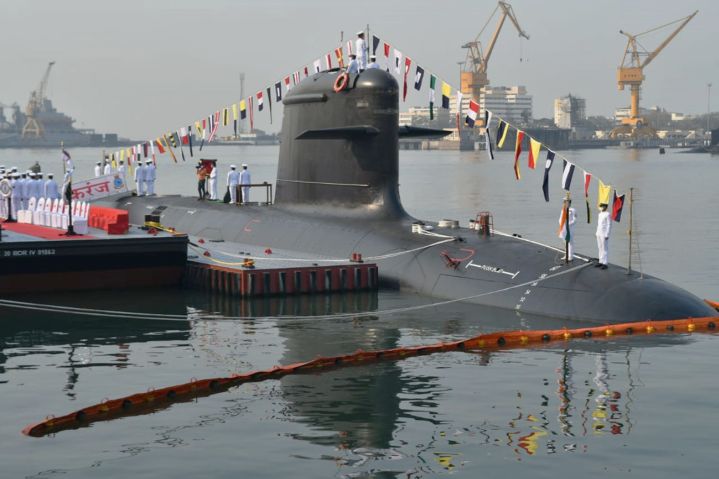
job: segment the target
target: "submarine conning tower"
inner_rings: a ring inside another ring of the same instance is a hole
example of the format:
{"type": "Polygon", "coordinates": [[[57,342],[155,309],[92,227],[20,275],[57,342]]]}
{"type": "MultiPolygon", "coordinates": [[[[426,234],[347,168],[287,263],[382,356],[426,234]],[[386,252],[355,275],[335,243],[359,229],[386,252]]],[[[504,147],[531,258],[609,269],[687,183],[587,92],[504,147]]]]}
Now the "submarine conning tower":
{"type": "Polygon", "coordinates": [[[398,140],[399,136],[398,115],[398,84],[391,74],[378,69],[370,69],[357,74],[350,74],[346,88],[337,93],[333,88],[341,71],[331,70],[314,74],[289,91],[283,100],[284,111],[275,200],[276,205],[292,206],[297,205],[333,206],[345,208],[364,209],[368,213],[395,216],[405,215],[398,195],[398,140]]]}

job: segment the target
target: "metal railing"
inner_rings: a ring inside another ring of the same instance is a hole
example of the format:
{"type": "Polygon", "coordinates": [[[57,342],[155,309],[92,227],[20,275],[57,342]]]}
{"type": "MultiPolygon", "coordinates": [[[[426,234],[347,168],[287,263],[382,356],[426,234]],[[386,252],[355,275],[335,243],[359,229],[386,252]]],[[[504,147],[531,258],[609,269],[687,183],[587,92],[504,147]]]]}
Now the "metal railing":
{"type": "MultiPolygon", "coordinates": [[[[273,197],[273,184],[266,182],[262,183],[245,185],[237,185],[237,194],[236,199],[237,197],[241,205],[245,203],[240,200],[242,199],[241,192],[241,188],[245,187],[256,188],[265,188],[265,202],[254,202],[259,205],[271,205],[273,197]]],[[[253,202],[250,202],[246,204],[252,204],[253,202]]]]}

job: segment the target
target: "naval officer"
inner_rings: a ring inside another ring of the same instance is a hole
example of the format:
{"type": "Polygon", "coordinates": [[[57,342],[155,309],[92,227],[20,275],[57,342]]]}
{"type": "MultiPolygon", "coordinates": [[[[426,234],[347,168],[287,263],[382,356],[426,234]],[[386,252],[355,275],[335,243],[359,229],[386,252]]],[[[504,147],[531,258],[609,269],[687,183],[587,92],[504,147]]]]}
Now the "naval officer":
{"type": "Polygon", "coordinates": [[[247,204],[249,203],[249,197],[251,181],[251,177],[248,168],[248,164],[242,164],[243,169],[239,176],[239,181],[241,186],[242,192],[242,203],[247,204]]]}
{"type": "Polygon", "coordinates": [[[604,203],[599,204],[600,212],[597,219],[597,226],[596,233],[598,249],[598,263],[594,266],[603,269],[608,269],[608,242],[611,230],[611,220],[609,212],[607,210],[608,205],[604,203]]]}
{"type": "Polygon", "coordinates": [[[364,36],[365,35],[364,31],[358,31],[357,34],[357,39],[355,43],[356,48],[355,49],[356,54],[359,65],[359,71],[362,71],[367,68],[367,47],[366,42],[364,36]]]}
{"type": "Polygon", "coordinates": [[[44,184],[44,194],[45,198],[53,200],[55,199],[59,199],[60,197],[57,184],[54,179],[52,173],[48,173],[48,178],[44,184]]]}
{"type": "Polygon", "coordinates": [[[126,170],[125,163],[124,165],[124,160],[120,160],[119,163],[118,169],[118,173],[124,178],[126,170]]]}
{"type": "Polygon", "coordinates": [[[209,176],[209,186],[210,200],[216,201],[218,200],[217,177],[217,169],[216,164],[217,163],[213,162],[211,168],[209,176]]]}
{"type": "Polygon", "coordinates": [[[231,164],[227,177],[227,185],[229,189],[230,193],[230,204],[237,204],[237,188],[239,183],[240,177],[240,173],[236,171],[236,166],[231,164]]]}
{"type": "Polygon", "coordinates": [[[347,67],[347,73],[352,74],[358,74],[360,71],[359,63],[357,59],[355,54],[350,54],[349,56],[350,60],[347,67]]]}
{"type": "Polygon", "coordinates": [[[147,194],[149,196],[155,195],[154,188],[155,188],[156,172],[156,167],[151,159],[148,159],[144,162],[146,163],[145,170],[145,180],[146,184],[147,194]]]}
{"type": "Polygon", "coordinates": [[[35,176],[34,188],[37,195],[36,197],[39,201],[40,198],[45,198],[45,191],[43,178],[43,174],[41,173],[36,173],[35,176]]]}
{"type": "Polygon", "coordinates": [[[28,172],[20,173],[20,177],[17,183],[19,188],[20,194],[20,202],[18,206],[18,210],[26,210],[28,205],[29,199],[29,187],[27,173],[28,172]]]}
{"type": "Polygon", "coordinates": [[[17,220],[17,211],[22,209],[21,188],[19,180],[20,180],[20,176],[17,172],[13,172],[11,176],[11,184],[12,188],[11,199],[11,211],[12,219],[17,220]]]}
{"type": "Polygon", "coordinates": [[[371,55],[370,58],[370,62],[367,66],[367,69],[379,69],[381,68],[379,64],[376,61],[376,55],[371,55]]]}
{"type": "Polygon", "coordinates": [[[110,162],[106,159],[105,158],[105,163],[104,167],[103,172],[104,175],[108,175],[112,174],[112,166],[110,162]]]}
{"type": "Polygon", "coordinates": [[[142,166],[138,164],[134,171],[134,180],[136,184],[136,192],[137,196],[143,196],[145,193],[145,170],[142,166]]]}
{"type": "Polygon", "coordinates": [[[94,175],[96,178],[100,176],[102,176],[103,171],[102,164],[100,161],[97,161],[94,170],[94,175]]]}

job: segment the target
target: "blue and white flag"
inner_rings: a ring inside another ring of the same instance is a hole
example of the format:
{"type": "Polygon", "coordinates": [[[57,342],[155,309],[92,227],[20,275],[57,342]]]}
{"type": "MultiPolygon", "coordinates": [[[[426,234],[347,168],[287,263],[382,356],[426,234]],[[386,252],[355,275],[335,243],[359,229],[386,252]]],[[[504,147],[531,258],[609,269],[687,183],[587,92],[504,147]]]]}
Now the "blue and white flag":
{"type": "Polygon", "coordinates": [[[569,192],[575,165],[571,163],[566,160],[563,160],[563,165],[564,165],[562,177],[562,188],[569,192]]]}

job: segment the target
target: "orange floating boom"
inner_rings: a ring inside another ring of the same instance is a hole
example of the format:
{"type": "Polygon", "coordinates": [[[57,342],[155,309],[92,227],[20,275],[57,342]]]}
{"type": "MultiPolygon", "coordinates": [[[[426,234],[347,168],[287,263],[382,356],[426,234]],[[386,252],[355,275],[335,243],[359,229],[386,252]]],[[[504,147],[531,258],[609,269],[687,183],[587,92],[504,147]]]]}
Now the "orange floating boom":
{"type": "MultiPolygon", "coordinates": [[[[163,409],[174,403],[188,401],[225,391],[231,387],[250,382],[257,382],[269,379],[278,379],[286,375],[327,370],[340,367],[363,365],[386,360],[399,360],[410,357],[449,351],[490,350],[503,350],[577,339],[602,339],[620,336],[704,332],[715,332],[719,316],[711,317],[615,324],[586,328],[551,330],[526,330],[498,332],[479,335],[465,340],[410,347],[404,347],[373,351],[358,351],[351,354],[329,357],[319,357],[309,361],[236,375],[199,380],[110,400],[58,417],[49,416],[41,422],[27,426],[21,433],[30,436],[37,437],[86,426],[95,422],[112,420],[122,417],[145,414],[163,409]]],[[[714,309],[719,309],[719,303],[707,301],[714,309]]]]}

